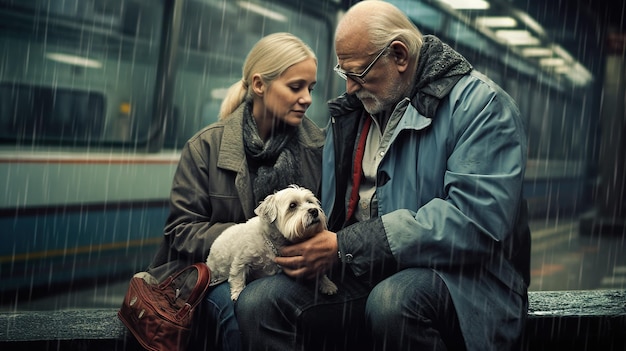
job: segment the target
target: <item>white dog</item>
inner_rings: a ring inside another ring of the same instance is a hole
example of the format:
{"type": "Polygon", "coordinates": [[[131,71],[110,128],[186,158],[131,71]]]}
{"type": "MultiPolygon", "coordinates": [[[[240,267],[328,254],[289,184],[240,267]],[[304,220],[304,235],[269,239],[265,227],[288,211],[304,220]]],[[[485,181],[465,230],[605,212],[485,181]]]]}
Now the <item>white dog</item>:
{"type": "MultiPolygon", "coordinates": [[[[234,225],[222,232],[212,245],[207,260],[207,264],[211,270],[211,286],[229,280],[232,300],[236,300],[248,281],[262,277],[277,274],[281,268],[274,262],[274,258],[279,255],[280,249],[286,245],[302,241],[326,228],[326,217],[320,206],[319,201],[310,190],[294,185],[266,197],[255,210],[256,216],[243,223],[234,225]]],[[[335,294],[338,288],[325,274],[320,281],[320,291],[330,295],[335,294]]]]}

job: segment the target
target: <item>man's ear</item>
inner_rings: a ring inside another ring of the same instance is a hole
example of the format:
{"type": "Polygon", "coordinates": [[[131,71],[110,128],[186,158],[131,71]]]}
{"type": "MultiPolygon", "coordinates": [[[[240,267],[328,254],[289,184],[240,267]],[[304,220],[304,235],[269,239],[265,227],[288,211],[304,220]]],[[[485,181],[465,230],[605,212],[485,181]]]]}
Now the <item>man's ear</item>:
{"type": "Polygon", "coordinates": [[[252,76],[252,82],[251,87],[255,94],[261,97],[262,97],[265,91],[266,87],[266,85],[262,78],[260,74],[257,73],[252,76]]]}
{"type": "Polygon", "coordinates": [[[390,46],[391,53],[394,57],[397,68],[399,72],[404,72],[408,69],[410,60],[407,46],[402,42],[398,40],[392,42],[390,46]]]}

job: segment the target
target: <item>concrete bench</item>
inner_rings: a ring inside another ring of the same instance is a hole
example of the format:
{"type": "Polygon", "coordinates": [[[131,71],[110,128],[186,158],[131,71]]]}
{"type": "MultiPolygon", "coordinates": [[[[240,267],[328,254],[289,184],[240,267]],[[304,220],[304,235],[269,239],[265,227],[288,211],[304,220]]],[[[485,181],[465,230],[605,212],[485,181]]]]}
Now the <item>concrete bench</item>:
{"type": "Polygon", "coordinates": [[[529,292],[529,311],[525,334],[524,350],[587,350],[591,351],[600,350],[626,350],[626,290],[588,290],[578,291],[529,292]]]}
{"type": "MultiPolygon", "coordinates": [[[[557,349],[576,350],[626,350],[626,291],[618,290],[590,290],[578,291],[529,292],[529,313],[523,348],[525,350],[553,350],[557,349]]],[[[139,349],[137,343],[130,338],[125,328],[116,316],[117,309],[84,309],[76,310],[0,313],[0,350],[134,350],[139,349]]]]}
{"type": "Polygon", "coordinates": [[[6,312],[0,314],[0,349],[5,350],[121,350],[132,350],[137,347],[131,338],[127,338],[127,331],[116,315],[118,309],[79,309],[77,310],[40,311],[6,312]]]}

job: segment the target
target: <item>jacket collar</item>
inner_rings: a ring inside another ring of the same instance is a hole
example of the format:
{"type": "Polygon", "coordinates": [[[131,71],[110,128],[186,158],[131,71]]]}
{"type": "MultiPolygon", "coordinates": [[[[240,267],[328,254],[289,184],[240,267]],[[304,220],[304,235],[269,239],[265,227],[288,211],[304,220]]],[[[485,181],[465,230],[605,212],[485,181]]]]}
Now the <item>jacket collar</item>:
{"type": "Polygon", "coordinates": [[[239,171],[245,158],[245,154],[243,142],[243,121],[245,108],[245,104],[241,104],[236,110],[223,121],[224,125],[224,131],[222,136],[217,165],[218,167],[234,171],[239,171]]]}
{"type": "Polygon", "coordinates": [[[429,118],[434,118],[439,104],[442,99],[447,96],[456,83],[465,75],[469,74],[472,69],[471,64],[459,53],[433,35],[425,35],[423,38],[423,43],[418,60],[418,65],[416,71],[415,85],[411,94],[412,98],[411,103],[420,113],[429,118]]]}

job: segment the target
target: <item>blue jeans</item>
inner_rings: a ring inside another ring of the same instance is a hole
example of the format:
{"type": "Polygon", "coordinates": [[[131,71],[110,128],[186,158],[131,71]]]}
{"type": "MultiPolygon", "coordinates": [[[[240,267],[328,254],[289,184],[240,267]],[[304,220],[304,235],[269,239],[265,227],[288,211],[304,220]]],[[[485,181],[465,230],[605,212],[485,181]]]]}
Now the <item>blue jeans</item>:
{"type": "Polygon", "coordinates": [[[464,344],[455,310],[445,285],[436,273],[429,269],[407,269],[394,274],[375,284],[371,284],[356,277],[347,272],[343,275],[335,273],[330,278],[340,287],[337,295],[327,296],[318,292],[314,282],[297,282],[282,274],[254,281],[245,288],[236,303],[236,313],[239,321],[243,350],[447,350],[464,350],[464,344]]]}
{"type": "Polygon", "coordinates": [[[235,317],[234,303],[231,299],[229,282],[225,282],[210,288],[203,302],[201,314],[201,319],[198,323],[198,335],[194,340],[194,345],[190,348],[193,350],[206,350],[239,351],[241,348],[241,340],[238,323],[235,317]]]}

